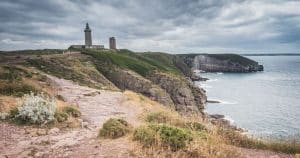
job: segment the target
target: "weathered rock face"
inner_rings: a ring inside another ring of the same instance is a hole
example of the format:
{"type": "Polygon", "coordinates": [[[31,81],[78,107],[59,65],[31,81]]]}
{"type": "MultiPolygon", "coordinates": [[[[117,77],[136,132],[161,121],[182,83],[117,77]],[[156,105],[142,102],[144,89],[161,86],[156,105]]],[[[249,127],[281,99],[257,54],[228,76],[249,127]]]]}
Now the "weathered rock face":
{"type": "Polygon", "coordinates": [[[177,111],[186,112],[190,112],[192,111],[197,112],[201,112],[204,107],[206,101],[206,97],[205,92],[204,90],[197,87],[191,82],[184,78],[182,78],[168,74],[164,73],[157,72],[152,74],[148,77],[151,81],[160,86],[160,87],[168,92],[175,105],[175,107],[177,111]]]}
{"type": "Polygon", "coordinates": [[[164,105],[172,107],[170,108],[175,108],[172,100],[169,94],[164,90],[150,81],[144,78],[138,74],[132,71],[128,70],[119,69],[115,69],[110,73],[106,73],[106,77],[112,82],[119,88],[124,90],[126,89],[131,90],[135,92],[140,93],[150,98],[163,104],[164,105]]]}
{"type": "MultiPolygon", "coordinates": [[[[224,58],[225,59],[220,59],[206,55],[198,55],[194,57],[193,68],[194,69],[201,70],[209,72],[250,72],[263,71],[263,66],[254,61],[247,60],[247,62],[243,63],[243,61],[239,62],[224,58]]],[[[241,57],[239,58],[245,58],[243,57],[239,56],[241,57]]]]}
{"type": "Polygon", "coordinates": [[[182,55],[178,55],[182,58],[186,65],[195,70],[202,70],[208,72],[250,72],[263,71],[263,65],[259,65],[258,62],[252,60],[242,56],[235,54],[184,54],[182,55]]]}

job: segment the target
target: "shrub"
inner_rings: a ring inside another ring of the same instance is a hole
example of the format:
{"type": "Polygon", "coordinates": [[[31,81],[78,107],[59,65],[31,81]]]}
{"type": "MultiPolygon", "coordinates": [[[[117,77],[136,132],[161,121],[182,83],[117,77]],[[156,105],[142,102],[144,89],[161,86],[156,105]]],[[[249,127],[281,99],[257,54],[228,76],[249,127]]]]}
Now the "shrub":
{"type": "Polygon", "coordinates": [[[76,108],[71,106],[65,106],[64,108],[63,106],[62,112],[67,114],[73,117],[80,117],[81,115],[80,111],[76,108]]]}
{"type": "Polygon", "coordinates": [[[63,122],[67,120],[69,116],[68,115],[68,114],[62,112],[56,111],[54,116],[57,122],[63,122]]]}
{"type": "Polygon", "coordinates": [[[185,129],[176,127],[174,126],[164,124],[160,125],[152,125],[152,129],[153,128],[159,133],[160,137],[161,140],[164,145],[170,147],[171,149],[171,150],[175,151],[183,148],[187,146],[185,145],[191,141],[192,141],[192,137],[191,132],[185,129]]]}
{"type": "Polygon", "coordinates": [[[18,108],[18,114],[16,115],[16,119],[18,119],[26,123],[37,124],[45,124],[50,122],[54,120],[54,117],[56,109],[56,105],[55,100],[45,96],[46,95],[41,94],[35,95],[32,93],[28,94],[23,97],[23,101],[21,104],[18,108]]]}
{"type": "Polygon", "coordinates": [[[141,142],[144,146],[150,146],[159,141],[162,146],[165,147],[169,148],[173,151],[177,151],[177,150],[185,148],[188,143],[193,140],[192,133],[189,131],[185,129],[176,127],[171,125],[163,124],[153,124],[146,126],[142,126],[136,129],[135,130],[133,136],[133,140],[141,142]]]}
{"type": "Polygon", "coordinates": [[[129,129],[129,125],[126,120],[120,119],[110,118],[109,120],[104,123],[102,129],[100,129],[99,134],[100,137],[104,137],[113,138],[113,139],[121,137],[128,133],[130,131],[129,129]]]}
{"type": "Polygon", "coordinates": [[[146,126],[142,126],[134,130],[133,137],[133,139],[134,141],[138,141],[143,144],[143,145],[148,147],[149,146],[153,145],[155,142],[156,135],[156,131],[155,131],[152,129],[146,126]]]}

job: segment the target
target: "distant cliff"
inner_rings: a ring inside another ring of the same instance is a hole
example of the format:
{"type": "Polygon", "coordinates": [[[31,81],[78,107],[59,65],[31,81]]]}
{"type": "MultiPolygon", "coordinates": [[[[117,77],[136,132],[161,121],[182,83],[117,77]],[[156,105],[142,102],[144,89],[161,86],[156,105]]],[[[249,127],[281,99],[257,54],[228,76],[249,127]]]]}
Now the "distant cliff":
{"type": "Polygon", "coordinates": [[[202,70],[208,72],[252,72],[263,71],[263,65],[259,65],[259,63],[248,58],[235,54],[183,54],[185,55],[180,55],[183,59],[186,64],[193,69],[202,70]]]}

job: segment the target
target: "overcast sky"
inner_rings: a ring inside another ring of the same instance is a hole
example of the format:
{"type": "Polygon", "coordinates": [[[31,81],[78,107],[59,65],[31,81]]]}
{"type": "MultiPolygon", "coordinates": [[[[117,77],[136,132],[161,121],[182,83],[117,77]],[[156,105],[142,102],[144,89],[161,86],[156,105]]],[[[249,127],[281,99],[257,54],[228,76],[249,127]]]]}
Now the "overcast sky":
{"type": "Polygon", "coordinates": [[[115,36],[117,40],[117,47],[138,51],[162,51],[172,53],[300,53],[300,1],[284,0],[102,0],[0,0],[0,50],[32,49],[43,48],[66,48],[72,44],[84,44],[84,24],[88,22],[92,30],[93,44],[104,44],[107,48],[109,36],[115,36]]]}

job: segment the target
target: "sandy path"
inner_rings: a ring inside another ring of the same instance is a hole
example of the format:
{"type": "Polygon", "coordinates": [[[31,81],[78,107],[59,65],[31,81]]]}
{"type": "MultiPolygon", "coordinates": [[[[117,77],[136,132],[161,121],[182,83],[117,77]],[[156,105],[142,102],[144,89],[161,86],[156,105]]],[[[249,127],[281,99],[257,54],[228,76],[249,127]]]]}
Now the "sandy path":
{"type": "Polygon", "coordinates": [[[138,124],[137,118],[138,109],[131,106],[126,103],[126,97],[122,92],[104,91],[77,85],[70,81],[50,76],[47,77],[51,80],[57,89],[57,93],[63,96],[65,100],[78,106],[82,114],[82,120],[88,122],[88,128],[81,128],[62,130],[56,134],[40,135],[40,136],[28,134],[25,131],[33,127],[23,127],[5,123],[0,123],[0,133],[1,137],[0,144],[0,158],[5,157],[11,158],[20,157],[98,157],[130,157],[129,152],[133,146],[127,138],[123,138],[112,140],[97,139],[98,131],[99,129],[106,120],[112,117],[122,117],[129,121],[130,124],[134,125],[138,124]]]}

